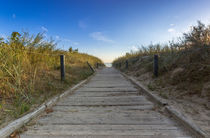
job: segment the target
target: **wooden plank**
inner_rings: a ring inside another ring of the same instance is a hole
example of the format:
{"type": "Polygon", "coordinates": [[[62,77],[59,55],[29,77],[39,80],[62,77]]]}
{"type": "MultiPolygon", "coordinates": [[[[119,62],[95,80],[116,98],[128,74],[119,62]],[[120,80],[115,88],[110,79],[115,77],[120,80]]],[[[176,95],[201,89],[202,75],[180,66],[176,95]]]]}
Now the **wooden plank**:
{"type": "Polygon", "coordinates": [[[67,98],[61,102],[58,103],[57,106],[78,106],[76,105],[85,106],[89,106],[93,105],[102,106],[117,106],[134,105],[148,105],[152,104],[151,102],[147,100],[143,97],[139,96],[140,97],[136,96],[132,97],[118,96],[120,97],[75,97],[67,98]]]}
{"type": "Polygon", "coordinates": [[[44,125],[42,126],[36,125],[31,127],[33,128],[31,129],[37,130],[41,129],[46,130],[46,129],[55,130],[68,130],[73,131],[86,130],[84,131],[91,130],[123,130],[127,131],[130,130],[179,130],[180,128],[176,126],[170,125],[47,125],[49,126],[44,125]]]}
{"type": "Polygon", "coordinates": [[[22,135],[21,138],[170,138],[168,137],[173,138],[192,138],[188,136],[181,136],[177,137],[176,135],[165,136],[151,135],[143,135],[139,136],[127,135],[114,135],[116,136],[112,135],[62,135],[64,134],[60,135],[55,135],[57,136],[49,135],[41,135],[38,134],[34,135],[22,135]]]}
{"type": "Polygon", "coordinates": [[[149,111],[155,107],[152,105],[143,105],[133,106],[135,105],[127,106],[103,106],[103,109],[102,106],[62,106],[62,109],[60,106],[56,106],[56,104],[53,108],[53,113],[57,111],[64,112],[70,112],[75,113],[73,112],[85,113],[89,112],[93,113],[108,112],[115,112],[122,113],[120,112],[129,113],[143,115],[147,116],[152,115],[154,116],[154,113],[157,116],[161,116],[161,114],[154,111],[149,111]]]}
{"type": "Polygon", "coordinates": [[[90,114],[86,113],[88,114],[79,114],[75,115],[73,114],[69,114],[69,116],[64,116],[63,114],[57,115],[53,114],[51,115],[47,115],[47,116],[40,119],[39,120],[38,122],[41,124],[70,124],[68,125],[75,124],[101,124],[116,125],[120,125],[125,124],[123,125],[130,124],[135,125],[152,124],[157,125],[157,124],[161,125],[163,124],[167,124],[174,123],[170,120],[165,118],[143,118],[140,116],[136,116],[129,114],[121,114],[123,113],[117,114],[112,113],[108,114],[90,114]]]}
{"type": "Polygon", "coordinates": [[[52,127],[52,131],[49,131],[49,128],[45,129],[31,130],[27,132],[27,135],[32,135],[36,134],[43,135],[64,135],[62,134],[69,135],[116,135],[114,136],[121,135],[125,135],[142,136],[140,135],[147,136],[145,135],[150,136],[154,135],[159,136],[181,136],[184,134],[179,132],[181,131],[177,129],[160,129],[162,130],[154,129],[106,129],[108,130],[100,129],[86,129],[88,130],[82,129],[58,129],[60,128],[56,129],[56,125],[53,129],[52,127]]]}
{"type": "Polygon", "coordinates": [[[118,96],[137,96],[141,94],[138,92],[82,92],[78,91],[71,97],[103,97],[118,96]]]}
{"type": "Polygon", "coordinates": [[[118,91],[123,92],[138,92],[138,90],[137,89],[133,87],[119,88],[90,88],[85,87],[78,89],[78,91],[83,92],[95,92],[93,91],[100,92],[120,92],[118,91]]]}

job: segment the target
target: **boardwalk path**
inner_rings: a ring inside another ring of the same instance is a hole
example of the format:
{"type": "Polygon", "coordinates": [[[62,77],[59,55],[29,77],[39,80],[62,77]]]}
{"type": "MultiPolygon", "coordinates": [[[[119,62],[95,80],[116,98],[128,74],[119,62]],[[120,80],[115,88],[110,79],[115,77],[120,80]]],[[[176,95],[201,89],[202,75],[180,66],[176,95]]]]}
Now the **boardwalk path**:
{"type": "Polygon", "coordinates": [[[75,94],[60,100],[53,108],[53,112],[40,117],[35,125],[30,127],[26,132],[21,135],[21,138],[42,138],[49,137],[54,138],[58,137],[65,138],[69,137],[72,138],[127,138],[161,137],[188,137],[184,131],[174,122],[154,109],[154,104],[148,100],[147,100],[145,96],[141,95],[134,85],[124,78],[119,72],[112,68],[105,68],[99,71],[87,84],[75,91],[75,94]]]}

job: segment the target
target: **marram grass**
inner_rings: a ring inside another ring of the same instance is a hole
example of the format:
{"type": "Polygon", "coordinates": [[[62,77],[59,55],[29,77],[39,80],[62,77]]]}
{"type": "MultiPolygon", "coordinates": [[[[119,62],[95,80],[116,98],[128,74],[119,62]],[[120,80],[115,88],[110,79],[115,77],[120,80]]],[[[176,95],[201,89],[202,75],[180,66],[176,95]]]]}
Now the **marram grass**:
{"type": "MultiPolygon", "coordinates": [[[[148,73],[153,73],[153,58],[156,53],[159,57],[159,78],[164,80],[164,85],[169,84],[176,85],[177,88],[184,90],[188,90],[192,94],[196,94],[201,95],[202,88],[207,85],[210,80],[210,25],[207,26],[198,21],[198,25],[193,27],[191,31],[187,33],[184,33],[182,38],[179,38],[179,41],[175,42],[171,42],[165,45],[157,44],[152,44],[148,46],[144,46],[140,47],[138,51],[134,52],[132,51],[123,56],[118,58],[113,61],[113,66],[114,66],[122,71],[131,72],[137,76],[137,77],[143,74],[148,73]],[[128,66],[128,70],[126,67],[126,59],[129,63],[128,66]],[[174,74],[178,69],[180,73],[175,75],[174,74]]],[[[208,94],[210,99],[210,90],[208,94]]]]}
{"type": "Polygon", "coordinates": [[[42,34],[38,34],[35,36],[31,36],[27,33],[20,34],[17,32],[13,32],[10,37],[6,40],[0,38],[0,125],[15,117],[18,117],[31,109],[31,107],[38,105],[50,97],[61,92],[70,86],[77,83],[91,75],[92,73],[88,66],[86,62],[88,61],[92,66],[96,66],[96,63],[100,63],[103,64],[101,60],[93,56],[75,51],[68,52],[68,51],[59,50],[55,49],[56,44],[52,41],[46,41],[42,34]],[[64,83],[60,81],[60,55],[62,54],[66,55],[65,56],[66,79],[64,83]]]}

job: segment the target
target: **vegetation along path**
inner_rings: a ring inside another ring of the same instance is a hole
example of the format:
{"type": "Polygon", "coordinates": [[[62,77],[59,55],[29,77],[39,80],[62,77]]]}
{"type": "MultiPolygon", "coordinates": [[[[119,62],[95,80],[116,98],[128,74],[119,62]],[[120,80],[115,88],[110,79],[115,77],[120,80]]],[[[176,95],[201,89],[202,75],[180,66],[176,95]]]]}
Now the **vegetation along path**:
{"type": "Polygon", "coordinates": [[[74,94],[62,99],[52,108],[52,112],[39,117],[34,125],[28,127],[27,131],[22,134],[20,138],[39,138],[51,137],[53,138],[58,137],[65,138],[63,137],[82,138],[86,137],[99,138],[110,138],[115,137],[119,138],[156,137],[160,138],[165,137],[191,137],[174,121],[157,110],[154,104],[143,95],[139,91],[133,84],[121,75],[118,71],[113,68],[104,68],[98,71],[94,77],[87,83],[80,88],[76,90],[74,94]]]}

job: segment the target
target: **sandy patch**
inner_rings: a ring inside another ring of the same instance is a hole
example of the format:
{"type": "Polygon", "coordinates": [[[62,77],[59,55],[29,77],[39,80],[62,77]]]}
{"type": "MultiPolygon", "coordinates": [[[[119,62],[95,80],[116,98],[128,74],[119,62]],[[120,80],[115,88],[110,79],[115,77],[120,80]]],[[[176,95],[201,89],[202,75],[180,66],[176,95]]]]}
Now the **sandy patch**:
{"type": "MultiPolygon", "coordinates": [[[[207,105],[209,104],[209,102],[208,98],[204,97],[200,97],[199,95],[186,95],[184,89],[183,91],[179,90],[177,90],[175,85],[167,85],[169,84],[162,86],[156,84],[158,83],[155,83],[156,78],[153,78],[151,73],[145,73],[137,77],[135,74],[136,73],[126,73],[129,75],[134,77],[135,78],[144,85],[148,87],[151,91],[153,88],[153,93],[167,100],[169,104],[181,112],[190,119],[204,131],[209,135],[210,135],[210,109],[207,105]]],[[[182,71],[182,69],[179,69],[175,71],[174,74],[176,74],[182,71]]],[[[206,90],[205,93],[207,93],[206,90]]]]}

